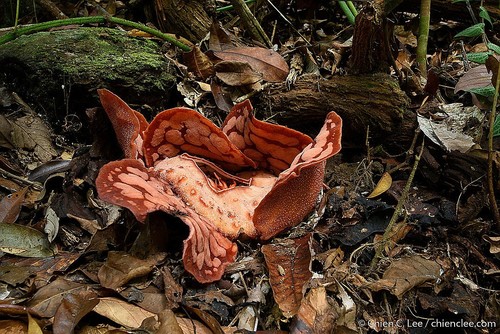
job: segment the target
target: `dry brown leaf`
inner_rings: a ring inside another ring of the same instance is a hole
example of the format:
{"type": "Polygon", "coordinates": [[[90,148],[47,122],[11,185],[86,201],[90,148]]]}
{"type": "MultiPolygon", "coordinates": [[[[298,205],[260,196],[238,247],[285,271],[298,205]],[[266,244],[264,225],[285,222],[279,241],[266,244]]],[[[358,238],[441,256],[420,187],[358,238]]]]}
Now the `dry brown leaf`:
{"type": "Polygon", "coordinates": [[[200,309],[188,306],[185,305],[184,308],[192,315],[194,315],[203,322],[203,324],[209,328],[210,329],[210,333],[217,334],[225,334],[219,323],[215,317],[208,313],[200,309]]]}
{"type": "Polygon", "coordinates": [[[12,133],[12,126],[5,116],[0,114],[0,147],[3,147],[8,149],[12,149],[15,147],[12,142],[11,131],[12,133]]]}
{"type": "Polygon", "coordinates": [[[275,300],[286,317],[290,317],[296,314],[300,306],[303,295],[302,289],[304,285],[313,276],[309,269],[309,265],[311,258],[309,247],[309,241],[312,234],[306,234],[305,236],[295,239],[287,239],[275,244],[270,244],[262,246],[262,252],[264,255],[265,261],[269,271],[270,282],[275,300]]]}
{"type": "Polygon", "coordinates": [[[119,292],[126,300],[133,300],[136,305],[150,312],[154,313],[158,313],[165,309],[172,308],[168,306],[166,296],[158,288],[153,285],[151,285],[144,288],[133,286],[129,287],[124,290],[119,292]]]}
{"type": "Polygon", "coordinates": [[[54,316],[64,297],[70,293],[77,293],[88,288],[87,285],[74,282],[61,278],[57,278],[56,280],[38,290],[28,305],[34,313],[40,316],[49,318],[54,316]]]}
{"type": "Polygon", "coordinates": [[[368,198],[373,198],[378,196],[382,194],[388,190],[391,187],[392,183],[392,178],[390,174],[386,172],[384,172],[381,177],[377,184],[373,190],[367,197],[368,198]]]}
{"type": "Polygon", "coordinates": [[[339,316],[328,302],[326,293],[326,289],[322,286],[320,286],[309,291],[309,292],[303,300],[298,311],[296,324],[294,330],[291,332],[297,332],[300,328],[302,333],[335,333],[336,320],[339,316]]]}
{"type": "Polygon", "coordinates": [[[83,317],[91,311],[98,303],[97,295],[93,291],[81,290],[74,294],[72,293],[66,295],[62,301],[55,314],[53,324],[53,334],[63,334],[72,333],[75,327],[83,317]]]}
{"type": "Polygon", "coordinates": [[[210,51],[206,53],[210,56],[212,55],[221,60],[232,61],[247,62],[253,69],[255,71],[262,74],[264,80],[270,82],[281,82],[285,80],[289,71],[288,65],[281,55],[272,50],[258,47],[240,47],[224,50],[226,51],[210,51]]]}
{"type": "Polygon", "coordinates": [[[132,279],[146,275],[151,272],[155,265],[162,261],[165,257],[165,254],[156,254],[144,260],[135,257],[125,252],[113,252],[108,252],[108,256],[104,265],[99,269],[98,276],[100,282],[102,286],[111,289],[117,289],[132,279]]]}
{"type": "Polygon", "coordinates": [[[121,325],[132,328],[136,328],[140,327],[143,321],[147,318],[156,316],[154,314],[139,307],[113,297],[105,297],[99,299],[99,303],[94,307],[94,311],[100,315],[105,317],[121,325]]]}
{"type": "Polygon", "coordinates": [[[184,333],[210,334],[214,333],[205,325],[199,321],[195,319],[182,318],[178,317],[177,316],[177,321],[179,325],[183,332],[184,333]]]}
{"type": "Polygon", "coordinates": [[[486,235],[482,237],[485,240],[490,244],[490,248],[489,250],[491,254],[496,254],[500,253],[500,237],[491,237],[486,235]]]}
{"type": "Polygon", "coordinates": [[[251,66],[247,62],[229,61],[221,61],[215,65],[216,75],[221,81],[230,86],[239,86],[250,85],[255,83],[262,79],[262,74],[259,73],[253,70],[251,66]]]}
{"type": "Polygon", "coordinates": [[[16,147],[28,150],[32,150],[37,158],[42,162],[48,161],[58,154],[51,142],[50,131],[41,118],[33,115],[28,115],[17,119],[11,123],[12,125],[12,141],[16,147]]]}
{"type": "Polygon", "coordinates": [[[229,33],[221,26],[220,22],[213,22],[210,29],[209,46],[209,50],[223,51],[229,49],[233,47],[229,33]]]}
{"type": "Polygon", "coordinates": [[[185,334],[181,328],[173,311],[169,309],[166,309],[161,312],[157,314],[159,319],[160,325],[156,333],[185,334]]]}
{"type": "Polygon", "coordinates": [[[368,286],[372,291],[387,290],[399,299],[409,290],[426,282],[431,281],[436,281],[440,276],[441,266],[434,260],[428,260],[418,255],[414,255],[396,260],[390,264],[384,273],[383,278],[368,284],[368,286]]]}
{"type": "Polygon", "coordinates": [[[218,108],[224,111],[229,112],[233,106],[233,104],[230,95],[224,91],[224,89],[221,84],[215,81],[217,80],[212,80],[211,85],[211,91],[214,98],[216,104],[218,108]]]}
{"type": "Polygon", "coordinates": [[[491,82],[493,86],[495,86],[497,81],[497,77],[499,68],[499,61],[495,56],[491,55],[490,55],[487,60],[485,64],[488,71],[488,72],[492,72],[491,82]]]}
{"type": "Polygon", "coordinates": [[[24,201],[26,194],[28,190],[28,187],[26,187],[12,194],[8,195],[4,197],[0,200],[0,223],[6,223],[10,224],[15,223],[17,219],[21,210],[21,207],[24,201]]]}
{"type": "Polygon", "coordinates": [[[207,56],[200,50],[198,46],[194,46],[191,51],[183,54],[183,59],[185,64],[188,68],[188,70],[204,80],[214,75],[214,68],[213,64],[207,56]]]}

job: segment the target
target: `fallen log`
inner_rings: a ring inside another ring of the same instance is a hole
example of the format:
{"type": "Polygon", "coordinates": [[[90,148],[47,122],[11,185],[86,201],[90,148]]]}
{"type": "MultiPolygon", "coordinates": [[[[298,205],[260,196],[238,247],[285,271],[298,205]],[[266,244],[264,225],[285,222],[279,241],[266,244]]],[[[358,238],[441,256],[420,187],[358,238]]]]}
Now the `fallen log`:
{"type": "Polygon", "coordinates": [[[284,84],[272,84],[260,95],[255,103],[258,111],[263,113],[265,119],[270,118],[281,124],[312,134],[316,133],[328,112],[335,111],[343,118],[344,144],[364,145],[368,128],[371,144],[386,143],[406,146],[412,141],[417,124],[415,114],[408,110],[409,100],[399,86],[396,80],[389,75],[378,73],[369,75],[345,76],[339,76],[329,80],[319,79],[315,77],[304,77],[296,82],[292,89],[287,89],[284,84]]]}

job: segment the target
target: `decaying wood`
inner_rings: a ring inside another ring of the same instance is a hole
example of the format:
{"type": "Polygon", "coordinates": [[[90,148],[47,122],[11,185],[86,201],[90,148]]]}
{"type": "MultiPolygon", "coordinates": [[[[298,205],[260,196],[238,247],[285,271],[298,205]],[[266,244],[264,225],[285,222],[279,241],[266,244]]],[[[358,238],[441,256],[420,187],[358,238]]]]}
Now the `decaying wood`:
{"type": "Polygon", "coordinates": [[[189,40],[194,43],[198,42],[204,38],[209,31],[211,24],[211,19],[205,10],[204,1],[196,0],[187,1],[177,0],[155,0],[155,5],[157,20],[162,31],[177,34],[189,40]]]}
{"type": "Polygon", "coordinates": [[[374,5],[368,4],[362,9],[357,17],[353,36],[352,55],[350,61],[350,73],[357,74],[361,74],[381,72],[387,73],[392,62],[388,33],[387,22],[383,7],[379,3],[374,3],[374,5]]]}
{"type": "Polygon", "coordinates": [[[261,94],[256,104],[256,109],[279,123],[314,134],[323,122],[327,112],[336,111],[343,119],[343,141],[357,145],[363,145],[368,126],[370,130],[370,139],[372,144],[385,143],[397,144],[406,147],[414,137],[414,130],[417,126],[415,114],[407,110],[408,100],[405,94],[400,89],[396,80],[385,74],[336,77],[331,80],[326,80],[310,77],[299,79],[291,89],[287,90],[284,84],[274,84],[261,94]]]}

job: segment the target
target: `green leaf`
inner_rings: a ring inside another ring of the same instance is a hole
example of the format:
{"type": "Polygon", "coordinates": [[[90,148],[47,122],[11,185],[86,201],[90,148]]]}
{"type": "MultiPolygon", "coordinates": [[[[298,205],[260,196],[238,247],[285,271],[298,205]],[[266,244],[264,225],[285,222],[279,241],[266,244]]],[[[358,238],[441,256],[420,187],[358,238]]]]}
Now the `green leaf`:
{"type": "Polygon", "coordinates": [[[482,6],[480,6],[479,9],[479,16],[484,19],[490,23],[491,27],[493,27],[493,25],[491,19],[487,10],[482,6]]]}
{"type": "Polygon", "coordinates": [[[56,251],[50,244],[47,239],[47,236],[38,230],[23,225],[0,223],[0,250],[7,253],[23,257],[49,257],[55,255],[56,251]]]}
{"type": "Polygon", "coordinates": [[[474,62],[480,64],[485,64],[485,63],[488,58],[493,52],[489,51],[490,52],[467,53],[467,59],[472,62],[474,62]]]}
{"type": "Polygon", "coordinates": [[[475,37],[479,36],[484,33],[485,24],[483,23],[479,23],[467,28],[460,32],[455,35],[454,38],[463,37],[475,37]]]}
{"type": "Polygon", "coordinates": [[[487,45],[488,49],[489,49],[500,55],[500,46],[497,45],[493,43],[489,42],[487,45]]]}
{"type": "Polygon", "coordinates": [[[494,120],[493,133],[493,137],[499,136],[500,134],[500,115],[496,115],[495,122],[494,120]]]}
{"type": "Polygon", "coordinates": [[[494,96],[495,92],[495,88],[492,86],[485,86],[487,87],[471,88],[470,90],[466,90],[469,92],[486,97],[491,98],[494,96]]]}

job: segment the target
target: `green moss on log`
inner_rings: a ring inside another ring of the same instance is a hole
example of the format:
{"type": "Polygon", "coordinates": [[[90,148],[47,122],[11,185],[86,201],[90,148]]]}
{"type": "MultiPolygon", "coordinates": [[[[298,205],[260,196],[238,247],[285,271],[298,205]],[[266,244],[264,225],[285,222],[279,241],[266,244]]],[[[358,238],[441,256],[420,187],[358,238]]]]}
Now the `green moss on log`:
{"type": "Polygon", "coordinates": [[[20,37],[15,40],[0,46],[0,74],[5,82],[14,90],[29,100],[41,104],[48,117],[59,120],[69,112],[79,114],[87,108],[99,105],[96,93],[96,89],[105,87],[117,93],[128,102],[147,103],[153,107],[162,108],[168,106],[168,100],[176,83],[172,67],[160,51],[161,47],[157,41],[128,36],[126,32],[115,29],[89,27],[37,33],[20,37]]]}

